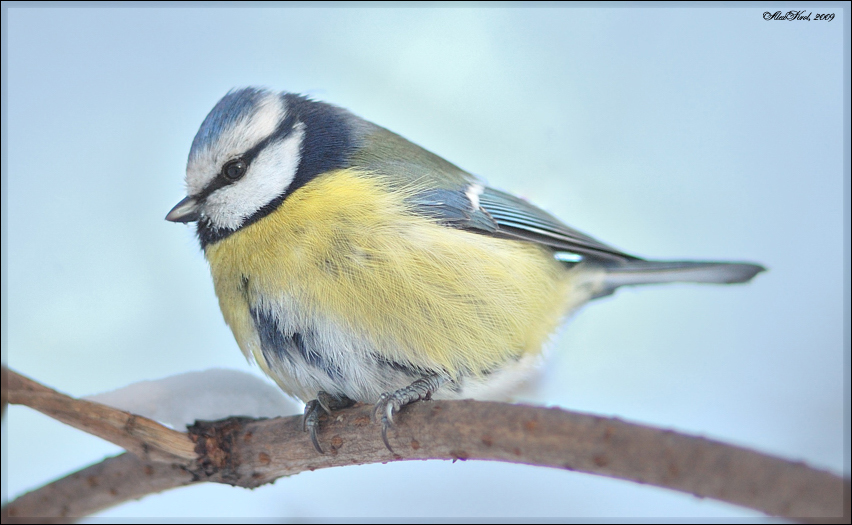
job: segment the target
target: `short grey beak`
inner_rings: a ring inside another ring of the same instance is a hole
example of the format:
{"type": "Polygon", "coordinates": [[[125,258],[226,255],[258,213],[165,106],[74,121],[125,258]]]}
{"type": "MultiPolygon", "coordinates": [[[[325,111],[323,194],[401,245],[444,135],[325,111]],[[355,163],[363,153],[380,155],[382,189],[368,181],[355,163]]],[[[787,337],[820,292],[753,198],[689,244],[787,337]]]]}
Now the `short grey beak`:
{"type": "Polygon", "coordinates": [[[193,197],[186,197],[173,207],[164,219],[173,222],[179,222],[183,223],[194,222],[199,220],[198,203],[193,197]]]}

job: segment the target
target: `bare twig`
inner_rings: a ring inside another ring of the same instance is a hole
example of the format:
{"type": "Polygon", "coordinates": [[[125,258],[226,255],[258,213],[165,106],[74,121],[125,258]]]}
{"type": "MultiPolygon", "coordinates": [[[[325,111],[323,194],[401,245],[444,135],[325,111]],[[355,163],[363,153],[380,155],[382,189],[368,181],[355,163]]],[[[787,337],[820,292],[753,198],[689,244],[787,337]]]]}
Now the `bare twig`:
{"type": "Polygon", "coordinates": [[[86,516],[120,503],[191,483],[195,480],[192,474],[177,466],[159,462],[145,461],[132,454],[127,453],[110,458],[21,496],[2,509],[2,523],[12,523],[25,521],[43,523],[66,523],[75,521],[77,517],[86,516]]]}
{"type": "MultiPolygon", "coordinates": [[[[253,488],[281,477],[319,468],[412,459],[486,459],[575,470],[651,484],[756,509],[772,515],[816,521],[849,517],[849,482],[830,473],[718,442],[606,418],[554,409],[471,401],[420,402],[403,410],[389,436],[396,454],[388,453],[370,416],[371,406],[358,406],[338,412],[322,423],[320,438],[327,453],[319,456],[302,430],[299,417],[259,420],[236,418],[210,423],[199,422],[189,430],[198,455],[194,462],[177,461],[181,468],[157,471],[157,481],[149,487],[149,493],[186,484],[191,480],[210,481],[253,488]]],[[[87,496],[85,476],[78,473],[14,500],[3,510],[6,517],[30,516],[34,509],[30,505],[46,494],[54,500],[51,509],[68,509],[65,516],[84,515],[143,494],[142,489],[119,493],[108,503],[102,490],[87,496]],[[63,490],[51,488],[61,482],[63,490]],[[73,493],[73,501],[64,498],[73,493]]],[[[138,468],[124,474],[128,487],[140,476],[138,468]]]]}
{"type": "Polygon", "coordinates": [[[26,405],[62,422],[111,442],[147,460],[171,463],[187,463],[195,458],[194,446],[185,433],[175,431],[150,419],[97,403],[73,398],[55,391],[13,371],[5,373],[8,403],[26,405]]]}

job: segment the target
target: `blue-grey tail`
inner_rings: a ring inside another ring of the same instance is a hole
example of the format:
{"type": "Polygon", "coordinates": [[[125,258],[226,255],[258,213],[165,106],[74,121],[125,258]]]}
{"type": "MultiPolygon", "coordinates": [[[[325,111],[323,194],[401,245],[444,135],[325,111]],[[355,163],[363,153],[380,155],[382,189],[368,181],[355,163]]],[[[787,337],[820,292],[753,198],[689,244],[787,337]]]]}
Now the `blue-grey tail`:
{"type": "Polygon", "coordinates": [[[676,261],[660,261],[630,260],[619,264],[607,265],[603,289],[595,297],[602,297],[612,293],[621,286],[626,286],[680,282],[697,283],[728,284],[743,283],[750,281],[757,274],[767,269],[757,264],[741,262],[676,261]]]}

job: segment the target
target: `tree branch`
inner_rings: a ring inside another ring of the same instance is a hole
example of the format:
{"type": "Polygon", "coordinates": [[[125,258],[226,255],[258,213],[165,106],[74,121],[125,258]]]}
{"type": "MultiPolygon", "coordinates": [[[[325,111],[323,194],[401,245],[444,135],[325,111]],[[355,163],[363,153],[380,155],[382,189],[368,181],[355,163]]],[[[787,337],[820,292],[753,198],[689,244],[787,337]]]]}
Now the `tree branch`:
{"type": "Polygon", "coordinates": [[[170,489],[190,484],[195,480],[192,474],[178,466],[160,462],[145,461],[130,453],[125,453],[105,460],[25,494],[2,508],[2,523],[68,523],[121,503],[170,489]]]}
{"type": "Polygon", "coordinates": [[[185,463],[195,458],[194,445],[184,433],[173,430],[155,421],[101,404],[72,398],[47,387],[13,371],[9,371],[4,376],[7,391],[4,396],[10,403],[28,406],[62,422],[111,442],[145,459],[169,463],[185,463]]]}
{"type": "MultiPolygon", "coordinates": [[[[126,455],[110,459],[18,498],[3,509],[4,519],[26,516],[48,508],[53,516],[83,516],[133,498],[196,481],[209,481],[254,488],[286,475],[328,467],[414,459],[493,460],[574,470],[654,485],[752,508],[772,515],[817,522],[849,517],[850,482],[830,473],[719,442],[606,418],[557,409],[474,401],[435,401],[412,404],[395,417],[397,424],[388,434],[396,453],[392,454],[383,445],[377,425],[370,420],[372,407],[360,405],[335,413],[322,422],[320,440],[327,453],[319,456],[302,430],[300,416],[261,420],[235,418],[214,422],[198,422],[190,428],[188,437],[196,444],[194,460],[174,458],[172,465],[139,460],[126,455]],[[89,476],[118,483],[115,494],[91,486],[89,476]]],[[[9,402],[40,400],[9,390],[9,402]]],[[[102,426],[95,430],[83,428],[98,436],[102,426]]]]}

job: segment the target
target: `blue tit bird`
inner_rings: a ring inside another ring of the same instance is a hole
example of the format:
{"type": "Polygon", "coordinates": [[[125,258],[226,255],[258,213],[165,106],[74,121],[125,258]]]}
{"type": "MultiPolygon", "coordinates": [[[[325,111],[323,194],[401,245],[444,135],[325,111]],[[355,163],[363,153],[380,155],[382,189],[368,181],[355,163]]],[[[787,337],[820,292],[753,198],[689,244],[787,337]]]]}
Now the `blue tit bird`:
{"type": "Polygon", "coordinates": [[[744,283],[765,269],[760,265],[736,262],[651,261],[629,255],[568,226],[527,201],[489,187],[473,175],[396,134],[342,109],[301,95],[247,87],[227,93],[206,116],[191,145],[186,172],[187,196],[165,216],[170,222],[197,222],[197,236],[209,265],[221,311],[243,352],[286,392],[306,402],[304,425],[317,451],[323,452],[316,433],[321,414],[359,402],[375,404],[385,445],[394,414],[407,404],[422,399],[503,399],[535,369],[544,343],[568,313],[623,286],[676,282],[744,283]]]}

